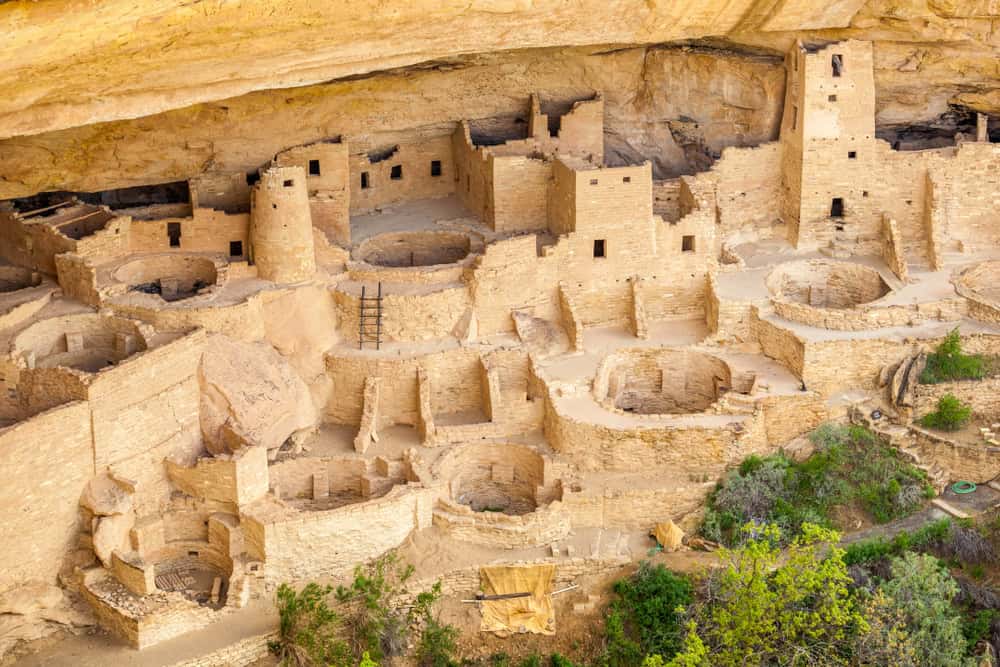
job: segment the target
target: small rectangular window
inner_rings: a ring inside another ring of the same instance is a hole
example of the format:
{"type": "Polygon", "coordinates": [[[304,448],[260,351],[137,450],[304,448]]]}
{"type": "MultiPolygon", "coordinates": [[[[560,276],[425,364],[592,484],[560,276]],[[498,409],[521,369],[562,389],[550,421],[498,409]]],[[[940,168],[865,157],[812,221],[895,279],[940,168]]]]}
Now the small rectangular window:
{"type": "Polygon", "coordinates": [[[682,252],[695,252],[695,237],[692,235],[682,235],[682,252]]]}
{"type": "Polygon", "coordinates": [[[868,191],[863,191],[862,196],[866,198],[869,196],[869,195],[868,191]]]}
{"type": "Polygon", "coordinates": [[[856,159],[857,155],[857,151],[849,151],[848,154],[848,158],[851,159],[856,159]]]}
{"type": "Polygon", "coordinates": [[[631,182],[631,178],[630,176],[626,176],[622,178],[622,182],[625,183],[629,183],[631,182]]]}
{"type": "Polygon", "coordinates": [[[471,192],[471,176],[467,174],[466,179],[466,186],[467,192],[471,192]]]}
{"type": "Polygon", "coordinates": [[[431,163],[431,177],[438,177],[442,175],[442,166],[440,160],[432,160],[431,163]]]}
{"type": "Polygon", "coordinates": [[[831,205],[831,209],[830,216],[836,218],[840,218],[844,217],[844,202],[843,198],[833,198],[831,205]]]}
{"type": "Polygon", "coordinates": [[[243,254],[243,246],[242,241],[229,241],[229,255],[232,257],[241,257],[243,254]]]}
{"type": "Polygon", "coordinates": [[[286,179],[288,180],[284,180],[283,185],[284,187],[289,188],[294,186],[294,180],[290,179],[286,179]]]}
{"type": "Polygon", "coordinates": [[[394,165],[391,167],[390,178],[393,180],[398,180],[402,179],[403,175],[402,166],[400,165],[394,165]]]}
{"type": "Polygon", "coordinates": [[[589,183],[590,183],[591,186],[598,185],[598,179],[590,179],[589,183]]]}
{"type": "Polygon", "coordinates": [[[828,101],[831,102],[836,102],[837,100],[837,96],[836,94],[832,94],[828,96],[828,101]]]}
{"type": "Polygon", "coordinates": [[[593,256],[596,258],[602,258],[606,257],[606,243],[604,239],[594,239],[593,256]]]}
{"type": "Polygon", "coordinates": [[[169,222],[167,225],[167,233],[169,240],[169,247],[180,247],[181,229],[181,223],[177,222],[169,222]]]}
{"type": "Polygon", "coordinates": [[[309,162],[309,175],[316,176],[321,175],[320,165],[320,161],[317,159],[310,159],[309,162]]]}
{"type": "Polygon", "coordinates": [[[843,54],[834,54],[831,61],[832,71],[833,77],[841,77],[844,69],[843,54]]]}
{"type": "Polygon", "coordinates": [[[798,110],[797,106],[793,105],[792,110],[793,113],[792,118],[792,122],[791,129],[796,131],[797,126],[797,122],[798,110]]]}
{"type": "Polygon", "coordinates": [[[369,172],[361,172],[360,178],[361,182],[361,189],[367,189],[370,187],[369,182],[369,172]]]}

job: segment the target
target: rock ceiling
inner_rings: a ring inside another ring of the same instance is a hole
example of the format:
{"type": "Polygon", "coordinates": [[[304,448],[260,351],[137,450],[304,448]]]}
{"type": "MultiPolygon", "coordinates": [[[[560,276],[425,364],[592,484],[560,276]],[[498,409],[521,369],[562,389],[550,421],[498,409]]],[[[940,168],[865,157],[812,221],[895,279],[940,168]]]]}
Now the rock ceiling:
{"type": "Polygon", "coordinates": [[[382,145],[417,133],[440,132],[453,120],[518,113],[530,91],[566,98],[602,89],[608,98],[608,144],[613,159],[653,158],[661,175],[692,170],[691,148],[711,154],[727,144],[763,142],[774,136],[783,83],[780,55],[797,38],[813,42],[853,37],[875,41],[879,126],[934,124],[958,107],[1000,115],[1000,0],[494,0],[382,0],[378,2],[316,2],[312,0],[17,0],[0,4],[0,175],[0,199],[54,189],[92,190],[179,179],[207,167],[253,169],[282,147],[337,134],[362,147],[382,145]],[[701,133],[679,137],[672,122],[697,121],[701,133]]]}

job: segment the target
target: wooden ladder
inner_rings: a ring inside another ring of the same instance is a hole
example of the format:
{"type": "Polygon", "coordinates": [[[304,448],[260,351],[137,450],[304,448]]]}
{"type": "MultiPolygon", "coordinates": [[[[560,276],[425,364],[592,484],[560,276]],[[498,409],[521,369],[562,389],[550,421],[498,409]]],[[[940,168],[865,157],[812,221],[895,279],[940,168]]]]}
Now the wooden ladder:
{"type": "Polygon", "coordinates": [[[380,349],[381,341],[382,307],[382,291],[381,282],[378,281],[377,296],[366,296],[366,287],[362,285],[359,309],[359,349],[363,349],[366,342],[375,343],[376,349],[380,349]]]}

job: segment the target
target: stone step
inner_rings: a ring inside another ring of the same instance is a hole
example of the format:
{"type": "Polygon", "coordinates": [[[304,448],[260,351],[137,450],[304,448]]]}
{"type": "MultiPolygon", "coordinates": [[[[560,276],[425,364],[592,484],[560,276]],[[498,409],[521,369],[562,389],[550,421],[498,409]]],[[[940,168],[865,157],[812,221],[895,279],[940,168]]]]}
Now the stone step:
{"type": "Polygon", "coordinates": [[[956,518],[963,519],[970,518],[969,514],[957,508],[951,504],[939,498],[935,498],[930,503],[948,514],[956,518]]]}

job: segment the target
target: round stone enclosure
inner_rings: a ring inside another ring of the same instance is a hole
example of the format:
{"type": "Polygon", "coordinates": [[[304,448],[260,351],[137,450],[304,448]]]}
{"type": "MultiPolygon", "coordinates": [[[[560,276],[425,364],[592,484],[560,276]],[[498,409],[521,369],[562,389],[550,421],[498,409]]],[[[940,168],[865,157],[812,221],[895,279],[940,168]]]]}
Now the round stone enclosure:
{"type": "Polygon", "coordinates": [[[88,372],[95,372],[121,361],[133,354],[147,349],[146,340],[133,321],[121,318],[105,316],[93,313],[84,313],[41,320],[23,330],[14,340],[11,352],[20,357],[30,356],[34,361],[28,365],[39,368],[65,367],[88,372]]]}
{"type": "Polygon", "coordinates": [[[526,515],[562,497],[561,484],[555,482],[545,485],[545,458],[529,446],[510,444],[475,444],[457,448],[445,455],[437,465],[437,475],[449,481],[452,500],[477,512],[500,513],[513,516],[526,515]]]}
{"type": "Polygon", "coordinates": [[[770,273],[766,282],[768,290],[774,299],[811,306],[816,308],[847,309],[878,300],[892,291],[877,270],[855,263],[826,260],[807,260],[786,263],[779,266],[770,273]]]}
{"type": "Polygon", "coordinates": [[[412,470],[406,461],[385,461],[382,467],[360,458],[301,457],[282,461],[270,465],[269,476],[276,493],[283,503],[301,511],[325,511],[376,499],[386,495],[396,486],[407,484],[412,470]]]}
{"type": "Polygon", "coordinates": [[[228,592],[229,577],[220,567],[197,556],[198,552],[191,552],[196,555],[182,556],[155,565],[155,581],[157,589],[168,592],[176,592],[201,605],[219,608],[225,606],[228,592]],[[216,598],[213,602],[212,595],[216,579],[219,581],[216,598]]]}
{"type": "Polygon", "coordinates": [[[141,292],[158,295],[166,301],[176,301],[194,296],[200,290],[216,284],[218,276],[214,261],[210,257],[182,254],[164,254],[138,258],[127,262],[116,269],[114,273],[115,280],[128,286],[129,291],[141,292]]]}
{"type": "Polygon", "coordinates": [[[634,348],[615,352],[607,356],[599,366],[594,385],[595,399],[609,409],[640,414],[690,414],[706,411],[732,384],[732,375],[729,365],[718,357],[695,350],[664,348],[634,348]]]}
{"type": "Polygon", "coordinates": [[[412,231],[382,234],[363,241],[354,252],[355,258],[370,265],[396,268],[434,266],[452,264],[460,261],[469,255],[471,248],[471,241],[468,235],[460,232],[446,231],[412,231]]]}
{"type": "Polygon", "coordinates": [[[42,281],[41,275],[27,268],[8,266],[2,266],[0,269],[0,293],[12,292],[23,289],[40,285],[42,281]]]}
{"type": "Polygon", "coordinates": [[[1000,261],[987,261],[976,265],[963,272],[958,280],[958,285],[963,289],[969,291],[983,300],[996,305],[1000,305],[1000,261]]]}

